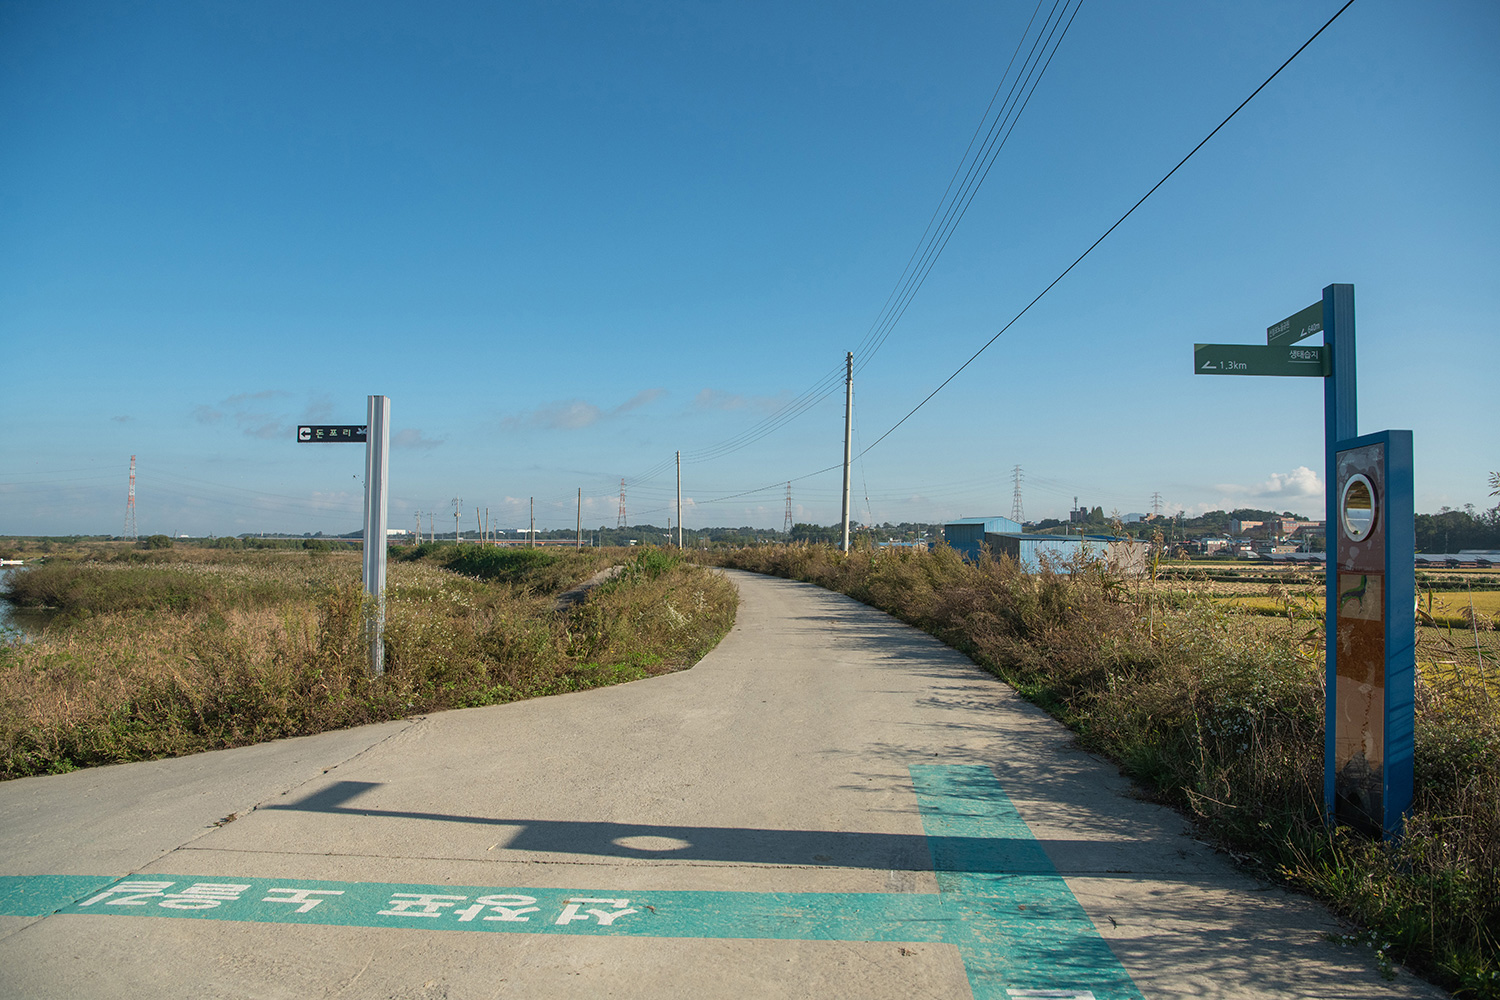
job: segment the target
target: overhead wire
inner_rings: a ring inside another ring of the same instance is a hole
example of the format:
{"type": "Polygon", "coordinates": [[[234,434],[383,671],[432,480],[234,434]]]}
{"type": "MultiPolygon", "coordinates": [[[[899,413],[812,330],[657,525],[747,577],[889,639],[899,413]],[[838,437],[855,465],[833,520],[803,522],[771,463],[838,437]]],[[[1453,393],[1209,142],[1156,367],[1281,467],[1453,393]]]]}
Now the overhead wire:
{"type": "Polygon", "coordinates": [[[875,448],[947,386],[1029,311],[1122,224],[1267,86],[1353,4],[1354,0],[1348,1],[1192,149],[1069,265],[968,359],[867,448],[866,452],[875,448]]]}
{"type": "Polygon", "coordinates": [[[1082,5],[1080,0],[1064,26],[1060,15],[1067,12],[1067,0],[1056,0],[1023,65],[1024,82],[1018,73],[1000,113],[992,123],[984,145],[970,164],[960,191],[949,203],[941,223],[924,250],[921,262],[908,278],[894,309],[888,311],[873,340],[868,338],[857,355],[857,366],[861,371],[873,359],[924,284],[993,166],[1072,23],[1082,5]],[[1017,101],[1017,88],[1025,88],[1024,100],[1017,101]]]}
{"type": "MultiPolygon", "coordinates": [[[[872,443],[859,451],[860,459],[882,443],[949,385],[1002,336],[1006,333],[1133,214],[1295,60],[1341,16],[1355,1],[1348,0],[1249,95],[1184,156],[1107,229],[965,361],[872,443]]],[[[928,242],[916,270],[907,269],[905,279],[898,279],[898,288],[887,301],[886,320],[878,320],[873,328],[875,340],[871,340],[868,332],[863,345],[861,368],[888,338],[891,329],[904,313],[906,305],[890,306],[891,301],[909,304],[911,296],[919,290],[937,257],[951,238],[953,229],[962,218],[973,198],[973,193],[988,174],[994,163],[994,156],[986,152],[988,159],[984,170],[977,174],[978,179],[973,187],[960,187],[960,197],[965,198],[962,208],[953,214],[959,198],[951,201],[937,232],[942,234],[940,241],[935,233],[928,242]],[[953,225],[946,225],[951,218],[953,225]]],[[[818,403],[836,389],[843,367],[841,365],[821,378],[813,386],[747,430],[716,446],[693,453],[689,461],[704,462],[726,455],[746,446],[774,431],[818,403]]],[[[1042,30],[1047,32],[1047,42],[1043,44],[1042,52],[1048,52],[1047,43],[1052,46],[1044,61],[1031,59],[1031,53],[1023,66],[1030,66],[1026,80],[1030,85],[1025,99],[1019,106],[1016,116],[1024,109],[1056,51],[1082,4],[1074,6],[1066,24],[1058,35],[1058,25],[1062,24],[1060,16],[1055,22],[1052,16],[1061,2],[1063,11],[1067,11],[1066,0],[1056,0],[1042,30]],[[1053,36],[1058,40],[1055,45],[1050,43],[1053,36]]],[[[763,486],[698,501],[699,504],[718,503],[780,489],[789,482],[796,482],[822,475],[840,468],[842,463],[837,463],[818,470],[763,486]]],[[[654,466],[639,476],[626,478],[627,485],[641,485],[657,477],[674,463],[669,459],[654,466]]],[[[267,498],[290,500],[302,506],[310,513],[314,511],[321,516],[338,516],[324,507],[314,507],[317,501],[274,494],[264,493],[267,498]]],[[[1014,127],[1013,116],[998,146],[993,147],[996,154],[1014,127]]],[[[216,497],[190,497],[230,503],[236,506],[252,507],[255,505],[232,502],[216,497]]],[[[966,179],[973,177],[975,164],[971,163],[966,179]]],[[[996,126],[992,123],[989,136],[997,135],[996,126]]],[[[1035,11],[1028,25],[1028,33],[1036,15],[1035,11]]],[[[654,508],[641,513],[657,512],[662,508],[654,508]]],[[[248,492],[235,486],[235,493],[248,492]]],[[[1036,52],[1037,42],[1033,42],[1032,53],[1036,52]]],[[[930,222],[929,229],[924,236],[931,232],[930,222]]],[[[981,147],[987,151],[992,147],[981,147]]],[[[1012,94],[1016,88],[1013,82],[1012,94]]]]}
{"type": "MultiPolygon", "coordinates": [[[[1011,72],[1045,0],[1039,0],[983,115],[908,262],[872,327],[856,349],[856,366],[862,370],[880,349],[927,278],[1009,136],[1078,11],[1083,0],[1055,0],[1003,102],[971,162],[970,155],[1011,72]],[[960,173],[965,174],[956,195],[953,186],[960,173]],[[1071,2],[1073,8],[1066,25],[1061,21],[1071,2]],[[1024,89],[1024,100],[1017,100],[1018,89],[1024,89]],[[932,222],[941,215],[936,231],[932,222]]],[[[823,375],[814,385],[749,428],[711,447],[683,454],[683,464],[702,464],[741,450],[785,426],[836,391],[844,373],[842,364],[823,375]]],[[[658,465],[646,473],[627,478],[627,482],[648,480],[665,468],[658,465]]]]}
{"type": "MultiPolygon", "coordinates": [[[[860,458],[877,447],[951,383],[1070,273],[1174,175],[1340,17],[1355,1],[1348,0],[1258,86],[1107,229],[961,365],[873,442],[860,451],[860,458]]],[[[715,502],[724,501],[774,489],[787,482],[794,482],[820,475],[841,467],[840,463],[797,477],[754,489],[719,497],[715,502]]]]}
{"type": "Polygon", "coordinates": [[[933,226],[952,192],[954,183],[961,173],[977,140],[1002,89],[1017,56],[1044,1],[1039,0],[1025,29],[1020,37],[1004,72],[951,177],[911,255],[871,327],[856,349],[862,355],[863,349],[890,309],[893,301],[906,285],[914,264],[926,245],[933,226]]]}

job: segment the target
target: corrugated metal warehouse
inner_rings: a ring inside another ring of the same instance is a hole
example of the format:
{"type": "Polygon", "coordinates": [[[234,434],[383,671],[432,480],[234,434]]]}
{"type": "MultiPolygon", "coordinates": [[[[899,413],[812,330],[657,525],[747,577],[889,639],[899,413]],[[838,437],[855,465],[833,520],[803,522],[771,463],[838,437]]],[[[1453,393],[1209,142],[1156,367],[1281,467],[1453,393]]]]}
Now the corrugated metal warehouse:
{"type": "Polygon", "coordinates": [[[967,559],[978,561],[986,534],[1023,534],[1024,530],[1021,524],[1009,518],[996,516],[962,518],[944,525],[944,538],[948,545],[958,551],[967,559]]]}
{"type": "Polygon", "coordinates": [[[967,559],[976,561],[980,558],[981,547],[987,545],[994,556],[1007,556],[1015,560],[1025,572],[1036,573],[1046,565],[1057,571],[1065,571],[1081,558],[1102,558],[1111,571],[1122,576],[1140,576],[1147,571],[1150,543],[1133,539],[1106,535],[1066,536],[1026,533],[1019,523],[1004,517],[973,517],[952,522],[944,526],[944,539],[967,559]]]}

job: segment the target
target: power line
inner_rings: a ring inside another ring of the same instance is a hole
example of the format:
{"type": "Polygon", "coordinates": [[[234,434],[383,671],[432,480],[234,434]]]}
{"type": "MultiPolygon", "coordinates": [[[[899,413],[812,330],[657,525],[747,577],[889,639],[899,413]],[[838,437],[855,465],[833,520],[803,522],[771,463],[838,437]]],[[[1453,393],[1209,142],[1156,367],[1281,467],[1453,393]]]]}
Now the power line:
{"type": "Polygon", "coordinates": [[[1127,219],[1252,100],[1267,86],[1344,12],[1355,0],[1348,0],[1342,7],[1169,171],[1128,210],[965,362],[865,450],[870,450],[877,446],[948,385],[1018,321],[1127,219]]]}
{"type": "Polygon", "coordinates": [[[882,330],[868,347],[863,342],[857,350],[862,356],[861,369],[867,365],[904,314],[956,230],[1014,128],[1067,32],[1081,5],[1081,0],[1064,26],[1061,18],[1067,11],[1067,3],[1063,0],[1061,14],[1056,0],[1023,65],[1024,82],[1018,72],[1006,101],[991,127],[984,146],[970,165],[962,187],[948,206],[941,224],[923,252],[923,259],[908,281],[902,296],[898,297],[899,308],[888,314],[882,330]],[[1026,88],[1024,99],[1017,99],[1017,87],[1026,88]]]}
{"type": "MultiPolygon", "coordinates": [[[[898,421],[860,452],[860,458],[878,446],[955,379],[1088,256],[1242,110],[1353,4],[1354,0],[1348,1],[1301,45],[1248,96],[1066,268],[937,387],[924,397],[898,421]]],[[[701,502],[712,503],[736,499],[776,488],[780,483],[730,494],[701,502]]],[[[817,476],[841,467],[834,465],[793,478],[792,482],[817,476]]]]}
{"type": "MultiPolygon", "coordinates": [[[[855,352],[861,358],[859,369],[867,366],[906,311],[948,243],[1020,117],[1067,32],[1083,0],[1078,0],[1064,25],[1063,18],[1073,0],[1055,0],[988,130],[984,127],[1030,33],[1044,0],[1039,1],[985,110],[934,212],[886,303],[855,352]],[[972,160],[970,156],[980,133],[987,132],[972,160]],[[954,183],[962,172],[963,178],[954,194],[954,183]]],[[[826,373],[811,387],[746,430],[718,444],[683,456],[688,464],[699,464],[727,456],[770,435],[837,391],[844,373],[841,366],[826,373]]],[[[631,480],[634,484],[666,471],[666,462],[631,480]]]]}

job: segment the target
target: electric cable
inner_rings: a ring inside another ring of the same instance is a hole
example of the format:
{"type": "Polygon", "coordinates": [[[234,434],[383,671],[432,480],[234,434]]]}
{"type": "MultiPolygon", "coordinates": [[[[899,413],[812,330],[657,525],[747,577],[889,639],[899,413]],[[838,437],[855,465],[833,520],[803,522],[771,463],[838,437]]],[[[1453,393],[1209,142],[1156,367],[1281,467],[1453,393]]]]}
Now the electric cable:
{"type": "Polygon", "coordinates": [[[1355,0],[1348,0],[1343,6],[1206,136],[1111,226],[953,373],[867,448],[866,452],[876,447],[948,385],[1018,321],[1127,219],[1273,80],[1336,20],[1355,0]]]}

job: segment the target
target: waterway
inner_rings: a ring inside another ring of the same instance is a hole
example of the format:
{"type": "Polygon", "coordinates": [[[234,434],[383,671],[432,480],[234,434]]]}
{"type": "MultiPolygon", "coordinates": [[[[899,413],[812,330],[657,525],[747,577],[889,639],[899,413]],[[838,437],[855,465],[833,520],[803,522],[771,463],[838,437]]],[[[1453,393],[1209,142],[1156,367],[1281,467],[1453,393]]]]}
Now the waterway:
{"type": "Polygon", "coordinates": [[[0,568],[0,636],[7,640],[29,641],[41,632],[49,617],[48,612],[16,607],[3,596],[8,590],[11,573],[23,571],[25,567],[7,566],[0,568]]]}

